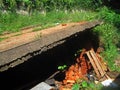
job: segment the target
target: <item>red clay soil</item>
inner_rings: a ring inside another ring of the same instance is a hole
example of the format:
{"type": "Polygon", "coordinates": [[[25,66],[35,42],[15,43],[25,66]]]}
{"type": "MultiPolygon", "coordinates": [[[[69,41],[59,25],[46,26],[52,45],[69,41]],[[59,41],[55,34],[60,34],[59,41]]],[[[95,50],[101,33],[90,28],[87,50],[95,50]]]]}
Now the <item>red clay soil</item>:
{"type": "Polygon", "coordinates": [[[35,40],[36,39],[40,38],[40,36],[47,35],[51,33],[57,32],[61,30],[65,30],[63,29],[65,28],[76,25],[80,25],[86,23],[86,21],[81,21],[83,22],[71,23],[65,24],[61,24],[57,26],[42,30],[34,32],[32,31],[37,27],[33,27],[25,29],[24,29],[20,32],[9,34],[7,34],[0,36],[0,38],[6,38],[6,37],[8,38],[0,42],[0,52],[13,48],[24,44],[27,43],[28,43],[35,40]]]}

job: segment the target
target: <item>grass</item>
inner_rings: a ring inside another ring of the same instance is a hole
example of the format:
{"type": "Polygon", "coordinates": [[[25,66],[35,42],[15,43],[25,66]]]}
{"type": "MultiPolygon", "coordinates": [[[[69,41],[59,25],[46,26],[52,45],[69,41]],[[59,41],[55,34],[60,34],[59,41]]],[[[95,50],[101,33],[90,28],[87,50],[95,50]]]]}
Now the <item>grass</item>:
{"type": "MultiPolygon", "coordinates": [[[[0,35],[4,33],[5,32],[10,32],[8,33],[16,32],[20,31],[21,28],[32,25],[41,25],[42,28],[43,29],[44,28],[51,27],[49,26],[54,26],[58,23],[76,22],[78,21],[87,20],[91,20],[95,18],[96,14],[96,13],[91,12],[93,11],[89,11],[73,12],[66,12],[65,14],[65,11],[53,11],[49,12],[45,13],[47,14],[43,14],[36,12],[31,15],[22,15],[8,12],[8,13],[1,14],[0,17],[0,35]]],[[[41,28],[37,28],[36,30],[37,30],[41,29],[41,28]]]]}
{"type": "MultiPolygon", "coordinates": [[[[20,15],[12,13],[6,13],[8,14],[3,14],[0,16],[1,20],[0,22],[2,27],[0,27],[0,34],[1,34],[6,31],[10,33],[12,32],[16,32],[20,31],[20,28],[22,28],[26,26],[32,25],[39,24],[38,20],[39,22],[39,18],[37,17],[35,17],[35,15],[29,17],[28,15],[20,15]]],[[[41,18],[43,17],[41,16],[40,16],[41,18]]]]}
{"type": "Polygon", "coordinates": [[[6,39],[7,39],[7,37],[5,38],[0,38],[0,41],[2,41],[6,39]]]}
{"type": "Polygon", "coordinates": [[[100,41],[101,48],[102,46],[104,49],[104,53],[103,51],[101,55],[105,58],[104,59],[107,63],[109,67],[112,71],[117,70],[118,72],[118,69],[115,65],[114,63],[116,58],[118,55],[117,46],[116,46],[119,40],[119,33],[117,33],[117,29],[113,24],[107,23],[102,24],[104,25],[96,26],[98,27],[94,28],[94,32],[98,33],[100,41]]]}
{"type": "Polygon", "coordinates": [[[120,71],[120,67],[119,69],[114,63],[116,59],[119,55],[119,54],[117,50],[118,47],[117,46],[120,42],[120,30],[119,32],[120,26],[119,27],[120,23],[120,14],[115,13],[114,11],[106,7],[102,7],[104,8],[99,8],[97,18],[101,19],[105,22],[102,25],[98,26],[95,28],[94,27],[94,32],[98,34],[99,35],[100,43],[100,47],[101,45],[104,49],[104,52],[102,52],[102,57],[103,55],[104,59],[108,64],[109,68],[113,71],[120,71]]]}
{"type": "Polygon", "coordinates": [[[96,84],[92,81],[84,81],[80,82],[76,82],[74,85],[73,83],[72,90],[115,90],[113,89],[118,90],[119,90],[119,87],[108,87],[110,86],[107,87],[103,86],[100,82],[97,84],[96,84]]]}

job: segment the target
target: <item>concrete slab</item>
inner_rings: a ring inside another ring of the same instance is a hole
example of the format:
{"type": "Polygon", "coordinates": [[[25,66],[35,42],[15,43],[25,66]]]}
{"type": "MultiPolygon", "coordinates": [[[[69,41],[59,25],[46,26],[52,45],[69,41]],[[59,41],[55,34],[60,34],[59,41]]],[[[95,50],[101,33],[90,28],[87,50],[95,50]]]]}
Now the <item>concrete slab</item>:
{"type": "Polygon", "coordinates": [[[0,71],[2,71],[6,70],[11,67],[14,67],[19,64],[23,63],[30,58],[41,53],[62,43],[68,38],[87,29],[88,29],[92,28],[101,23],[100,21],[90,21],[92,22],[87,22],[80,24],[82,23],[75,23],[69,24],[65,26],[58,25],[58,26],[43,30],[35,32],[27,33],[26,34],[13,37],[11,37],[10,41],[9,39],[2,42],[0,42],[0,71]]]}
{"type": "Polygon", "coordinates": [[[29,90],[54,90],[53,87],[52,87],[44,82],[42,82],[40,83],[31,89],[29,90]]]}

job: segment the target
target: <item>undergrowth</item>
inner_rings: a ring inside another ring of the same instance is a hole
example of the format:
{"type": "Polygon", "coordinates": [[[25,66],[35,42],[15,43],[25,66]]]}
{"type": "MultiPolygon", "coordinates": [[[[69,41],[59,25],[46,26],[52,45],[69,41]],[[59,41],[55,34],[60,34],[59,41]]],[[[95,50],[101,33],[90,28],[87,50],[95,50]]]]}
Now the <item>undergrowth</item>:
{"type": "Polygon", "coordinates": [[[68,9],[71,10],[77,8],[83,8],[81,9],[85,8],[83,9],[87,8],[85,9],[89,8],[93,9],[97,7],[100,7],[101,4],[102,6],[103,0],[96,0],[98,1],[94,0],[0,0],[0,9],[4,10],[8,10],[14,12],[16,12],[17,9],[21,9],[26,10],[29,12],[32,12],[37,10],[38,11],[44,10],[48,11],[53,10],[64,10],[68,9]]]}
{"type": "Polygon", "coordinates": [[[115,13],[114,11],[109,8],[104,6],[104,7],[97,9],[98,11],[98,15],[97,17],[104,22],[102,25],[98,26],[95,28],[94,29],[95,32],[98,33],[100,41],[100,47],[101,45],[104,49],[104,52],[102,52],[102,55],[108,64],[109,68],[113,71],[120,71],[120,68],[119,68],[114,64],[117,57],[119,56],[117,48],[119,47],[117,46],[120,42],[120,25],[119,27],[120,23],[120,14],[115,13]]]}
{"type": "Polygon", "coordinates": [[[98,27],[94,28],[94,32],[98,33],[100,41],[100,46],[104,48],[104,50],[101,55],[105,58],[104,59],[107,63],[109,67],[112,71],[116,70],[119,71],[119,69],[115,66],[114,62],[115,64],[115,60],[118,55],[117,46],[116,46],[118,43],[120,36],[119,38],[119,33],[117,33],[117,29],[118,30],[113,24],[107,23],[102,24],[104,25],[96,26],[98,27]]]}

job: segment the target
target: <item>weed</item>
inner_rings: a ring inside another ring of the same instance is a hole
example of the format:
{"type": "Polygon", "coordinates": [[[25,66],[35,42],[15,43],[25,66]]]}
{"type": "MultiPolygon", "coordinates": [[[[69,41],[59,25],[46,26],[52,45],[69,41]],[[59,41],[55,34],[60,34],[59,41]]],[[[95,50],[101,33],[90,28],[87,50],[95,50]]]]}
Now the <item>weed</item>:
{"type": "Polygon", "coordinates": [[[95,28],[94,30],[98,32],[96,33],[99,33],[100,40],[100,44],[104,47],[105,50],[102,54],[102,55],[107,62],[108,62],[108,66],[109,66],[111,70],[117,70],[117,71],[119,70],[118,67],[116,67],[114,63],[116,61],[114,61],[117,56],[118,56],[117,45],[119,44],[120,40],[119,41],[120,37],[119,31],[120,25],[119,27],[120,21],[120,15],[115,13],[114,11],[104,6],[105,7],[99,8],[99,10],[98,17],[103,20],[104,20],[105,23],[102,25],[95,28]]]}
{"type": "Polygon", "coordinates": [[[76,83],[72,86],[72,90],[79,90],[80,89],[80,85],[77,83],[76,83]]]}
{"type": "Polygon", "coordinates": [[[63,66],[58,66],[58,70],[61,70],[62,71],[66,69],[67,65],[61,65],[63,66]]]}
{"type": "Polygon", "coordinates": [[[35,35],[35,40],[37,40],[41,38],[42,37],[42,33],[39,33],[35,35]]]}
{"type": "Polygon", "coordinates": [[[94,29],[95,32],[99,33],[100,42],[100,46],[101,44],[103,46],[105,50],[102,54],[102,55],[106,61],[107,61],[109,66],[111,70],[115,70],[115,65],[113,64],[115,59],[116,58],[118,54],[116,45],[118,42],[119,37],[117,32],[117,28],[116,27],[115,28],[113,24],[105,23],[103,25],[99,26],[94,29]]]}
{"type": "Polygon", "coordinates": [[[94,83],[89,81],[83,80],[81,81],[80,79],[80,82],[76,82],[72,87],[72,90],[100,90],[104,87],[99,83],[100,84],[96,84],[94,83]]]}

